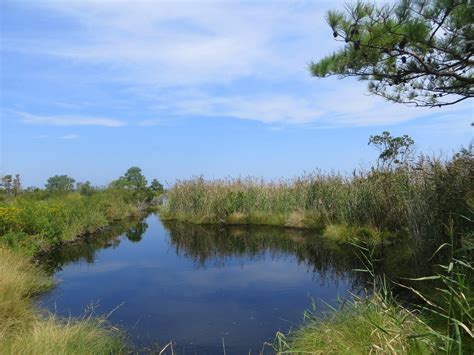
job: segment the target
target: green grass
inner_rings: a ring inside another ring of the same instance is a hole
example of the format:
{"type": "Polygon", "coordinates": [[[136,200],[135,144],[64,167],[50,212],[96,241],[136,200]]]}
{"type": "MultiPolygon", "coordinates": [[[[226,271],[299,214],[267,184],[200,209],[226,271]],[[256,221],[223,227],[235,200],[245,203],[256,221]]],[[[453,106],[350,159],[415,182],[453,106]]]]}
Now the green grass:
{"type": "Polygon", "coordinates": [[[279,354],[388,354],[432,354],[434,349],[434,341],[428,337],[420,338],[414,336],[428,332],[429,328],[420,319],[418,315],[391,302],[384,301],[381,295],[377,294],[367,299],[359,299],[345,304],[343,308],[329,314],[325,317],[306,316],[307,324],[294,332],[286,336],[280,333],[276,337],[274,345],[279,354]]]}
{"type": "Polygon", "coordinates": [[[32,299],[35,295],[48,289],[53,286],[52,278],[48,277],[37,267],[33,266],[26,257],[0,247],[0,354],[103,354],[120,353],[125,350],[123,335],[118,330],[109,327],[104,319],[93,318],[61,320],[50,314],[41,313],[32,306],[32,299]]]}
{"type": "Polygon", "coordinates": [[[0,203],[0,244],[31,256],[36,253],[45,251],[61,243],[71,241],[79,236],[94,232],[106,227],[115,221],[139,214],[139,202],[133,196],[131,192],[122,190],[103,190],[95,193],[91,196],[84,196],[74,192],[63,194],[58,194],[50,196],[42,192],[32,193],[25,192],[14,198],[9,198],[0,203]]]}
{"type": "Polygon", "coordinates": [[[1,196],[0,209],[0,354],[112,354],[125,352],[124,335],[115,328],[110,327],[104,318],[60,319],[53,315],[36,309],[32,304],[32,298],[37,294],[53,286],[53,281],[29,261],[39,253],[48,251],[61,244],[74,241],[79,237],[103,229],[116,221],[140,214],[143,204],[132,191],[121,189],[107,189],[85,196],[75,192],[67,193],[49,193],[44,191],[24,192],[16,196],[1,196]]]}
{"type": "Polygon", "coordinates": [[[305,313],[306,324],[295,331],[288,334],[277,333],[273,346],[279,354],[365,354],[369,353],[392,354],[430,354],[434,353],[447,354],[471,354],[474,349],[474,264],[473,260],[474,244],[474,232],[455,236],[452,222],[448,228],[449,240],[439,246],[433,256],[440,263],[435,266],[436,274],[410,279],[397,279],[398,285],[411,291],[419,300],[409,307],[403,306],[396,301],[384,276],[377,276],[372,259],[374,250],[359,246],[361,259],[364,263],[364,269],[358,270],[371,276],[373,280],[373,291],[371,296],[343,303],[340,309],[332,309],[325,317],[315,316],[310,312],[305,313]],[[419,287],[420,282],[426,287],[419,287]]]}
{"type": "Polygon", "coordinates": [[[460,216],[469,214],[467,200],[473,197],[474,161],[471,150],[463,150],[447,160],[438,159],[421,156],[409,166],[389,171],[374,170],[354,172],[352,176],[316,173],[294,179],[268,182],[256,178],[207,180],[200,177],[185,181],[179,181],[168,191],[168,201],[160,211],[162,219],[175,219],[200,224],[256,224],[315,229],[334,239],[341,241],[348,240],[347,232],[354,232],[360,236],[355,239],[366,239],[373,238],[372,242],[382,242],[395,236],[408,235],[416,237],[432,235],[438,235],[449,218],[456,218],[456,225],[463,229],[464,223],[460,216]]]}

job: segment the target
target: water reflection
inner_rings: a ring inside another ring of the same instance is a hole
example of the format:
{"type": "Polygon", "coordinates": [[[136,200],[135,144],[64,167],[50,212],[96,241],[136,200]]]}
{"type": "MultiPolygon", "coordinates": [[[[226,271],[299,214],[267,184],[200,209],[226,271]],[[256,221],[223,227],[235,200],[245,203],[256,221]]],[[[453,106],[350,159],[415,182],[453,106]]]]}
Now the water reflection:
{"type": "Polygon", "coordinates": [[[129,241],[136,242],[137,242],[141,241],[142,237],[142,236],[146,231],[148,227],[148,225],[145,221],[140,221],[133,226],[127,231],[125,235],[129,241]]]}
{"type": "Polygon", "coordinates": [[[352,280],[356,275],[352,270],[360,265],[354,254],[354,250],[325,240],[318,235],[311,231],[262,226],[226,226],[196,225],[174,221],[164,221],[163,223],[169,233],[171,247],[175,249],[176,254],[193,260],[197,268],[212,264],[213,266],[226,267],[226,261],[242,257],[254,259],[269,256],[273,259],[290,255],[296,257],[297,263],[304,266],[307,271],[318,274],[322,279],[326,278],[337,279],[350,274],[352,280]]]}
{"type": "MultiPolygon", "coordinates": [[[[311,231],[264,227],[234,227],[200,226],[170,221],[161,222],[155,215],[141,221],[131,220],[77,244],[60,249],[48,256],[48,265],[61,281],[59,285],[41,299],[42,305],[65,316],[81,316],[86,306],[92,302],[100,302],[100,312],[106,313],[123,303],[110,317],[111,321],[126,328],[132,343],[141,348],[174,341],[180,353],[222,354],[222,337],[225,341],[227,354],[255,353],[261,349],[263,342],[271,340],[277,330],[285,331],[301,322],[303,312],[309,305],[309,296],[334,305],[338,298],[351,297],[351,292],[359,292],[368,284],[367,274],[352,271],[360,266],[353,247],[330,243],[311,231]]],[[[412,255],[408,252],[390,254],[390,258],[381,257],[380,270],[394,268],[400,269],[412,255]]],[[[376,252],[380,255],[386,253],[384,249],[376,252]]]]}
{"type": "Polygon", "coordinates": [[[133,242],[137,242],[141,240],[143,234],[147,231],[148,225],[143,219],[137,219],[136,218],[126,220],[108,227],[102,231],[86,236],[74,243],[65,245],[63,247],[52,250],[50,253],[40,256],[40,264],[45,268],[48,273],[52,274],[61,271],[65,265],[77,262],[85,262],[91,264],[95,262],[96,256],[102,249],[116,249],[120,244],[122,240],[120,236],[125,233],[126,238],[133,242]]]}

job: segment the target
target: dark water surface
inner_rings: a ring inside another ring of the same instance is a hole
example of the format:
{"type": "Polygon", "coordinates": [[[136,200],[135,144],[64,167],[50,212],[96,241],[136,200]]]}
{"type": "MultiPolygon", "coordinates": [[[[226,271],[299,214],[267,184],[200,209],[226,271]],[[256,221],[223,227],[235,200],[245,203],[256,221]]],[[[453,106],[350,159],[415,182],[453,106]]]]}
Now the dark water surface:
{"type": "Polygon", "coordinates": [[[276,228],[252,227],[229,227],[225,228],[197,226],[175,222],[161,222],[157,216],[151,215],[141,222],[123,227],[128,229],[125,233],[119,230],[98,236],[90,241],[66,248],[49,257],[49,262],[55,273],[58,285],[39,300],[41,305],[62,316],[82,316],[90,305],[98,305],[95,313],[106,314],[117,308],[109,317],[110,321],[125,328],[134,346],[141,348],[157,344],[162,346],[172,340],[178,353],[223,354],[223,340],[227,354],[259,353],[265,341],[271,341],[278,330],[287,331],[301,323],[303,312],[310,307],[311,297],[334,305],[339,297],[344,298],[363,284],[359,273],[352,272],[355,259],[352,254],[322,240],[315,233],[276,228]],[[123,233],[116,238],[113,233],[123,233]]]}

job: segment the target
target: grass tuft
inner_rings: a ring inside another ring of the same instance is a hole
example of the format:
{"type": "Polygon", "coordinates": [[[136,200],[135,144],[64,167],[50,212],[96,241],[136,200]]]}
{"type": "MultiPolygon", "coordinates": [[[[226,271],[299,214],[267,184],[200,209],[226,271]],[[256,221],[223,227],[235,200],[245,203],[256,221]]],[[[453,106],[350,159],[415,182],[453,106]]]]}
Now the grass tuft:
{"type": "Polygon", "coordinates": [[[368,299],[358,299],[344,305],[342,309],[332,312],[325,317],[310,317],[306,325],[293,333],[290,333],[285,341],[275,341],[276,349],[280,354],[302,354],[306,353],[317,354],[427,354],[433,353],[433,344],[429,338],[419,338],[415,335],[425,333],[429,329],[415,314],[391,302],[385,302],[381,296],[377,294],[368,299]]]}
{"type": "Polygon", "coordinates": [[[63,321],[50,314],[40,314],[33,306],[31,300],[33,296],[48,289],[53,286],[53,281],[38,268],[30,263],[26,257],[0,247],[0,354],[103,354],[120,353],[124,351],[124,343],[122,334],[117,330],[109,327],[105,320],[89,318],[63,321]]]}

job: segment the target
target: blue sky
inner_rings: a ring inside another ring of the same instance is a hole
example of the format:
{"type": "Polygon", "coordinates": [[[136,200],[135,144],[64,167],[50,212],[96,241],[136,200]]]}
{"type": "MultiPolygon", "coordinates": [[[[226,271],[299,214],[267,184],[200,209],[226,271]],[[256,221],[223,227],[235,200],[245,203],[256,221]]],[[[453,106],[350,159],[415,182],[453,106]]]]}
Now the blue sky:
{"type": "Polygon", "coordinates": [[[156,178],[167,183],[201,174],[208,178],[253,175],[271,179],[294,176],[317,169],[347,172],[355,168],[368,167],[377,154],[367,144],[369,135],[388,130],[395,134],[410,134],[417,143],[417,149],[429,153],[448,153],[472,140],[473,100],[441,109],[420,109],[386,102],[381,98],[367,95],[366,84],[350,79],[316,79],[309,76],[306,65],[338,48],[324,19],[326,10],[345,6],[343,1],[229,1],[213,2],[88,0],[1,0],[1,173],[21,173],[25,185],[43,185],[47,178],[55,174],[67,174],[79,181],[89,180],[96,184],[105,184],[119,176],[130,166],[139,165],[149,179],[156,178]]]}

